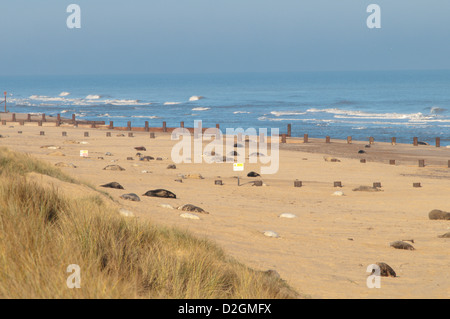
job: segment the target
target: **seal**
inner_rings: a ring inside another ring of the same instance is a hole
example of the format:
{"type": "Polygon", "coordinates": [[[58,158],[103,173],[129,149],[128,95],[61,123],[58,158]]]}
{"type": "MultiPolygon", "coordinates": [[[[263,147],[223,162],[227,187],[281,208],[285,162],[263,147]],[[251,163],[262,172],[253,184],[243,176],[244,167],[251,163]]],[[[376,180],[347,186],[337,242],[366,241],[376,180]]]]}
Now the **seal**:
{"type": "MultiPolygon", "coordinates": [[[[394,270],[388,264],[381,262],[377,262],[376,265],[378,265],[380,268],[380,276],[385,277],[396,277],[396,274],[394,270]]],[[[372,273],[375,271],[374,269],[372,273]]]]}
{"type": "Polygon", "coordinates": [[[104,168],[102,169],[105,170],[109,170],[120,171],[124,171],[125,169],[118,165],[109,165],[104,168]]]}
{"type": "Polygon", "coordinates": [[[138,147],[133,148],[138,151],[146,151],[146,148],[142,146],[138,147]]]}
{"type": "Polygon", "coordinates": [[[437,237],[439,238],[450,238],[450,232],[447,233],[439,236],[437,237]]]}
{"type": "Polygon", "coordinates": [[[167,190],[163,189],[156,189],[154,190],[150,190],[146,192],[143,196],[153,197],[168,198],[176,198],[176,195],[173,193],[167,190]]]}
{"type": "Polygon", "coordinates": [[[351,191],[360,191],[371,192],[375,192],[382,191],[382,190],[376,187],[366,186],[360,186],[357,188],[355,188],[351,191]]]}
{"type": "Polygon", "coordinates": [[[181,206],[176,209],[184,211],[195,212],[205,214],[210,214],[203,209],[194,205],[190,204],[186,204],[186,205],[181,206]]]}
{"type": "Polygon", "coordinates": [[[140,157],[140,161],[149,161],[154,160],[154,157],[150,156],[142,156],[144,157],[140,157]]]}
{"type": "Polygon", "coordinates": [[[116,182],[112,182],[104,185],[101,185],[101,187],[109,188],[120,189],[124,189],[124,187],[118,183],[116,182]]]}
{"type": "Polygon", "coordinates": [[[390,242],[390,246],[397,249],[411,250],[415,250],[415,249],[411,244],[401,241],[396,241],[391,243],[390,242]]]}
{"type": "Polygon", "coordinates": [[[133,193],[128,193],[130,194],[124,194],[120,196],[121,199],[133,201],[140,201],[140,200],[139,196],[133,193]]]}
{"type": "Polygon", "coordinates": [[[450,220],[450,213],[440,210],[434,209],[436,210],[432,210],[429,214],[429,219],[432,220],[450,220]]]}
{"type": "Polygon", "coordinates": [[[253,171],[252,171],[248,173],[247,176],[248,177],[260,177],[260,174],[257,173],[253,171]]]}

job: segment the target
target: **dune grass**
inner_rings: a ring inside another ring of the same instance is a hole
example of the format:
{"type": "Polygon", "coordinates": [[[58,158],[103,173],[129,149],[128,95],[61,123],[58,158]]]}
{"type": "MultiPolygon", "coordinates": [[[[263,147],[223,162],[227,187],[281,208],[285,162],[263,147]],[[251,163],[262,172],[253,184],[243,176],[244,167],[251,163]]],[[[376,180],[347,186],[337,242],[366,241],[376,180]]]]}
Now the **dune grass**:
{"type": "Polygon", "coordinates": [[[77,182],[49,164],[0,148],[0,298],[168,298],[172,299],[209,298],[219,299],[232,298],[295,298],[299,296],[279,278],[269,273],[253,270],[226,256],[222,250],[210,241],[196,237],[186,232],[120,216],[107,205],[108,198],[100,195],[92,195],[81,198],[64,197],[57,190],[27,180],[23,172],[35,172],[52,176],[67,182],[77,182]],[[68,276],[67,267],[72,264],[80,265],[81,273],[81,288],[69,289],[66,283],[68,276]]]}

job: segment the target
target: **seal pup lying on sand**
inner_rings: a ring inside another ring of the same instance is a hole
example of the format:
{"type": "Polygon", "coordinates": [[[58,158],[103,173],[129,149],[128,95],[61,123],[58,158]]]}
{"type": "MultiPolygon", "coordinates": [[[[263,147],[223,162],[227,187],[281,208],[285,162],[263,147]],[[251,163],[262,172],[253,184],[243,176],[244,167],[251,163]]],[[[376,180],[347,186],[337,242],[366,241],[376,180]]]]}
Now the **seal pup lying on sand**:
{"type": "Polygon", "coordinates": [[[440,210],[434,209],[436,210],[432,210],[429,214],[429,219],[432,220],[450,220],[450,213],[440,210]]]}
{"type": "Polygon", "coordinates": [[[124,194],[120,196],[121,199],[135,201],[140,201],[140,200],[139,196],[133,193],[128,193],[130,194],[124,194]]]}
{"type": "Polygon", "coordinates": [[[112,182],[104,185],[101,185],[101,187],[109,188],[120,189],[124,189],[124,187],[118,183],[116,182],[112,182]]]}
{"type": "Polygon", "coordinates": [[[153,197],[170,198],[176,198],[176,195],[173,193],[167,190],[163,189],[157,189],[155,190],[151,190],[146,192],[143,196],[153,197]]]}
{"type": "MultiPolygon", "coordinates": [[[[396,273],[395,272],[388,264],[381,262],[377,262],[376,265],[378,265],[380,268],[380,276],[385,277],[396,277],[396,273]]],[[[372,273],[375,271],[374,269],[372,273]]]]}
{"type": "Polygon", "coordinates": [[[181,206],[176,209],[184,211],[195,212],[205,214],[209,214],[209,212],[207,212],[203,209],[194,205],[190,204],[186,204],[186,205],[181,206]]]}
{"type": "Polygon", "coordinates": [[[415,249],[411,244],[401,241],[397,241],[390,243],[390,246],[395,248],[398,249],[411,250],[415,250],[415,249]]]}

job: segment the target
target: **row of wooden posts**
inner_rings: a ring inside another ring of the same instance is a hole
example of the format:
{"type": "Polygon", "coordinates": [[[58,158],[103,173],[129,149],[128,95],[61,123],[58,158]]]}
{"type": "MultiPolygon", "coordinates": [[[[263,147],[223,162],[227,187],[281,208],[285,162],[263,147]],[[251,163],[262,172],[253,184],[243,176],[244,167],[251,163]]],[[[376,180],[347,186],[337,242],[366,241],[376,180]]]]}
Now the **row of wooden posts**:
{"type": "MultiPolygon", "coordinates": [[[[68,123],[76,125],[79,124],[86,124],[91,125],[91,128],[95,128],[98,126],[105,126],[105,121],[76,121],[76,115],[72,113],[72,119],[70,120],[61,118],[60,114],[57,114],[56,121],[55,120],[56,126],[60,126],[63,123],[68,123]]],[[[105,128],[110,129],[115,129],[131,131],[144,130],[142,131],[148,132],[150,131],[149,122],[146,120],[143,128],[136,127],[132,127],[131,121],[128,121],[126,127],[115,127],[113,121],[110,121],[108,126],[105,128]]],[[[287,143],[287,138],[292,136],[292,125],[288,123],[287,128],[287,134],[281,134],[281,143],[287,143]]],[[[41,115],[41,119],[36,122],[38,122],[38,126],[42,126],[42,122],[47,122],[47,118],[45,113],[41,115]]],[[[27,114],[27,120],[23,120],[17,121],[22,125],[24,125],[24,122],[32,122],[31,114],[27,114]]],[[[164,121],[162,124],[162,132],[168,132],[167,123],[164,121]]],[[[413,137],[413,145],[418,147],[419,142],[417,137],[413,137]]],[[[305,133],[303,139],[304,143],[308,143],[309,139],[309,135],[305,133]]],[[[15,113],[11,113],[11,122],[17,122],[15,113]]],[[[440,147],[440,138],[436,137],[435,142],[436,147],[440,147]]],[[[391,137],[391,144],[396,146],[396,137],[391,137]]],[[[326,135],[325,142],[327,143],[331,143],[331,137],[326,135]]],[[[347,139],[347,143],[350,144],[352,143],[352,137],[348,135],[347,139]]],[[[369,140],[369,144],[374,144],[374,138],[370,136],[369,140]]],[[[185,124],[184,121],[180,121],[180,128],[185,128],[185,124]]],[[[264,136],[262,133],[260,136],[260,141],[264,142],[264,136]]],[[[6,125],[7,120],[2,120],[2,125],[6,125]]],[[[216,123],[216,128],[220,130],[220,125],[216,123]]]]}
{"type": "MultiPolygon", "coordinates": [[[[296,180],[294,182],[294,187],[301,188],[299,187],[303,187],[303,185],[302,181],[296,180]]],[[[335,181],[333,185],[334,185],[335,188],[339,188],[343,187],[342,182],[340,181],[335,181]]],[[[374,182],[373,184],[373,188],[380,188],[382,187],[381,182],[374,182]]],[[[263,182],[260,180],[256,181],[254,181],[253,184],[255,186],[263,186],[263,182]]],[[[422,187],[421,184],[422,183],[416,183],[416,182],[412,184],[414,188],[418,188],[422,187]]],[[[215,180],[215,185],[223,185],[223,181],[221,180],[215,180]]]]}

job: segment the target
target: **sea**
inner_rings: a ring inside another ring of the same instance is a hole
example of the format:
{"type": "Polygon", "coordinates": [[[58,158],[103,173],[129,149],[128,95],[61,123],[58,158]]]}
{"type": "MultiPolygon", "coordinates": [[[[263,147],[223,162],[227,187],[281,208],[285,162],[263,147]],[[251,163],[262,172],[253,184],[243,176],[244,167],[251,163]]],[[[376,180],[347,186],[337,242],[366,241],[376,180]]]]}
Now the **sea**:
{"type": "Polygon", "coordinates": [[[178,127],[183,120],[186,127],[194,127],[194,120],[202,120],[204,127],[214,127],[218,123],[223,131],[227,128],[279,128],[280,135],[287,132],[287,124],[292,124],[292,136],[302,136],[306,133],[312,138],[323,138],[328,135],[333,139],[345,139],[350,135],[355,140],[367,140],[372,136],[377,141],[389,142],[392,137],[396,137],[398,143],[411,143],[414,136],[433,145],[436,137],[441,137],[441,145],[450,145],[450,70],[424,71],[384,71],[328,72],[255,73],[183,74],[113,75],[39,76],[0,76],[0,92],[7,91],[7,108],[9,112],[53,115],[60,114],[69,118],[74,114],[81,120],[113,121],[115,126],[125,126],[129,120],[133,126],[144,126],[146,120],[151,127],[161,127],[164,120],[168,127],[178,127]]]}

